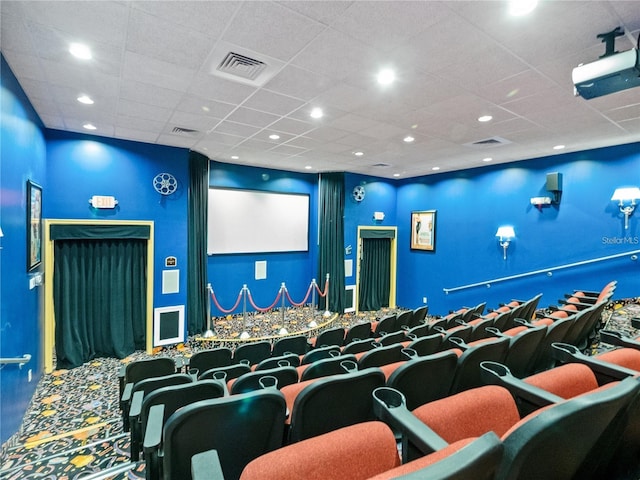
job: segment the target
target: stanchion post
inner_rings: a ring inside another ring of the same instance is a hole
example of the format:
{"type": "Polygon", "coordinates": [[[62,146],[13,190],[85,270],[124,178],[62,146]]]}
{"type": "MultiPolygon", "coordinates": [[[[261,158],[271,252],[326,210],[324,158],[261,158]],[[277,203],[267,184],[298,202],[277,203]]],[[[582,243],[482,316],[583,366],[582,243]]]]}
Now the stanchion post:
{"type": "Polygon", "coordinates": [[[211,326],[211,296],[213,292],[211,283],[208,283],[206,288],[207,294],[207,299],[206,312],[207,320],[206,325],[207,329],[202,336],[205,338],[210,338],[216,335],[211,326]]]}
{"type": "Polygon", "coordinates": [[[247,295],[248,289],[246,284],[244,284],[242,288],[243,300],[243,321],[244,331],[240,334],[240,339],[249,338],[249,334],[247,330],[247,295]]]}
{"type": "Polygon", "coordinates": [[[330,275],[328,272],[326,275],[326,284],[327,288],[325,306],[326,309],[324,313],[324,316],[329,316],[331,312],[330,313],[329,306],[330,295],[329,293],[330,289],[329,288],[329,283],[330,275]]]}
{"type": "Polygon", "coordinates": [[[289,332],[288,331],[285,326],[285,299],[286,287],[285,282],[282,282],[280,290],[280,294],[282,295],[281,306],[281,320],[282,326],[278,334],[285,335],[289,332]]]}
{"type": "Polygon", "coordinates": [[[310,328],[314,328],[317,326],[317,322],[315,321],[316,305],[316,287],[317,289],[316,279],[314,278],[311,283],[312,289],[311,311],[312,319],[309,325],[310,328]]]}

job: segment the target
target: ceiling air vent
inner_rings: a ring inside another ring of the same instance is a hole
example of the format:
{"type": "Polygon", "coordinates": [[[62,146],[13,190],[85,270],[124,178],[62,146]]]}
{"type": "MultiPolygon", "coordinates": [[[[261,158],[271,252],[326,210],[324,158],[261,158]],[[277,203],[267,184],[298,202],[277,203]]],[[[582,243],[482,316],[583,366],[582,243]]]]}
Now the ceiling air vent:
{"type": "Polygon", "coordinates": [[[217,67],[218,71],[251,80],[255,80],[266,67],[265,63],[259,60],[255,59],[233,52],[229,52],[217,67]]]}
{"type": "Polygon", "coordinates": [[[500,146],[512,143],[512,142],[506,139],[501,137],[496,136],[477,141],[464,144],[465,146],[470,147],[489,147],[500,146]]]}
{"type": "Polygon", "coordinates": [[[197,130],[181,127],[177,127],[177,126],[172,129],[171,133],[183,135],[193,136],[197,136],[200,132],[197,130]]]}
{"type": "Polygon", "coordinates": [[[210,59],[208,65],[207,70],[210,75],[222,78],[226,80],[255,87],[261,87],[265,84],[284,67],[285,63],[272,57],[267,56],[228,42],[219,41],[210,55],[210,59]]]}
{"type": "Polygon", "coordinates": [[[391,165],[386,163],[376,163],[378,164],[373,164],[372,167],[381,168],[386,168],[391,167],[391,165]]]}

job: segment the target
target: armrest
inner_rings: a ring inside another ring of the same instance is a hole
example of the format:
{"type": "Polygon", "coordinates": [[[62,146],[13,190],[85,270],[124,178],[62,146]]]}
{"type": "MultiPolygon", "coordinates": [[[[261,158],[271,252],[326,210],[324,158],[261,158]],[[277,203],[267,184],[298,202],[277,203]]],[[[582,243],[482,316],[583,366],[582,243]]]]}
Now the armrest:
{"type": "Polygon", "coordinates": [[[128,432],[130,428],[129,421],[129,412],[133,387],[134,383],[127,383],[125,386],[124,391],[120,400],[119,406],[121,411],[123,424],[123,431],[128,432]]]}
{"type": "Polygon", "coordinates": [[[567,302],[569,301],[563,299],[559,299],[558,302],[562,305],[575,305],[575,306],[584,308],[592,306],[596,303],[594,298],[591,302],[589,299],[587,299],[581,298],[581,302],[567,302]]]}
{"type": "Polygon", "coordinates": [[[632,338],[624,336],[619,332],[607,330],[600,330],[600,337],[601,341],[612,345],[640,350],[640,342],[632,338]]]}
{"type": "Polygon", "coordinates": [[[528,328],[535,328],[535,325],[534,325],[527,320],[525,319],[520,318],[516,318],[512,321],[515,323],[521,326],[525,326],[528,328]]]}
{"type": "Polygon", "coordinates": [[[507,336],[498,329],[495,327],[485,327],[485,331],[486,331],[497,337],[503,337],[507,336]]]}
{"type": "Polygon", "coordinates": [[[133,383],[127,383],[124,387],[124,389],[120,399],[120,407],[121,411],[126,403],[126,405],[130,404],[132,395],[133,383]]]}
{"type": "Polygon", "coordinates": [[[194,455],[191,459],[191,471],[193,480],[224,480],[224,475],[222,471],[221,464],[216,450],[209,450],[194,455]]]}
{"type": "Polygon", "coordinates": [[[549,405],[564,401],[563,398],[542,389],[529,384],[511,374],[509,368],[502,364],[491,361],[484,361],[480,363],[481,371],[481,376],[484,383],[501,386],[509,390],[519,404],[519,409],[522,408],[521,415],[523,416],[539,408],[549,405]],[[523,406],[520,404],[526,402],[523,406]]]}
{"type": "Polygon", "coordinates": [[[389,425],[392,430],[401,434],[402,440],[402,463],[412,460],[415,456],[410,452],[411,446],[419,451],[419,457],[445,448],[448,444],[445,440],[411,413],[406,407],[406,401],[404,395],[397,390],[387,387],[378,387],[373,392],[373,410],[377,418],[389,425]]]}
{"type": "Polygon", "coordinates": [[[143,444],[143,449],[145,454],[159,450],[161,445],[164,413],[164,404],[155,405],[150,408],[143,444]]]}
{"type": "Polygon", "coordinates": [[[469,347],[464,340],[458,337],[453,336],[448,339],[451,343],[452,343],[458,348],[459,348],[464,351],[468,349],[469,347]]]}
{"type": "Polygon", "coordinates": [[[599,296],[601,292],[592,291],[578,290],[574,290],[574,294],[570,295],[573,296],[579,292],[586,296],[597,297],[599,296]]]}
{"type": "Polygon", "coordinates": [[[141,409],[144,396],[144,391],[136,391],[133,395],[129,409],[129,417],[128,415],[131,442],[130,443],[130,456],[133,461],[139,461],[139,455],[142,438],[140,419],[141,409]]]}
{"type": "Polygon", "coordinates": [[[126,365],[121,365],[118,370],[118,375],[119,393],[119,397],[122,397],[123,392],[125,383],[124,384],[125,378],[126,365]]]}
{"type": "Polygon", "coordinates": [[[131,422],[132,420],[140,416],[142,404],[144,397],[144,391],[136,391],[133,395],[130,405],[129,412],[129,416],[131,422]]]}
{"type": "Polygon", "coordinates": [[[163,422],[164,414],[164,404],[155,405],[150,408],[143,444],[143,449],[146,472],[146,478],[149,480],[160,480],[161,474],[162,441],[163,422]]]}
{"type": "Polygon", "coordinates": [[[638,372],[618,365],[600,360],[595,357],[587,356],[580,352],[578,348],[572,345],[563,343],[552,343],[552,356],[557,360],[563,363],[581,363],[590,367],[598,377],[605,380],[604,384],[613,381],[622,380],[630,376],[636,376],[638,372]]]}

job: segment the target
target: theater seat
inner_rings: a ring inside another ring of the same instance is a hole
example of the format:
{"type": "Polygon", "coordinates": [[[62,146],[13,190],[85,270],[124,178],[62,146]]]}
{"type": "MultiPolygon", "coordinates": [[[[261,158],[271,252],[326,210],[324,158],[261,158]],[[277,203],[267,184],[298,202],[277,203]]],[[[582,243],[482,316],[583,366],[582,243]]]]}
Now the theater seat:
{"type": "Polygon", "coordinates": [[[504,446],[504,456],[497,470],[496,479],[571,479],[579,472],[596,444],[610,440],[609,424],[626,409],[630,402],[638,393],[638,381],[630,378],[610,387],[569,400],[559,402],[539,410],[521,419],[514,400],[507,389],[492,385],[475,388],[424,405],[412,411],[407,410],[401,394],[391,389],[378,389],[374,395],[374,409],[376,416],[402,435],[403,461],[415,459],[458,442],[478,437],[488,432],[494,432],[501,438],[504,446]],[[431,432],[431,436],[424,433],[425,428],[431,432]]]}

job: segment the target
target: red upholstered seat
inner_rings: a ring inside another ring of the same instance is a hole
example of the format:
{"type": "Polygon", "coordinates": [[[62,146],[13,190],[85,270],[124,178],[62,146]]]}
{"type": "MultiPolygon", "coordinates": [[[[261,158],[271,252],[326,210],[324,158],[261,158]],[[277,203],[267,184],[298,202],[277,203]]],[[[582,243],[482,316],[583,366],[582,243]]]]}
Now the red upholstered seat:
{"type": "Polygon", "coordinates": [[[245,480],[363,480],[398,466],[400,461],[393,432],[383,422],[371,421],[346,427],[292,444],[261,456],[248,464],[239,478],[245,480]]]}

